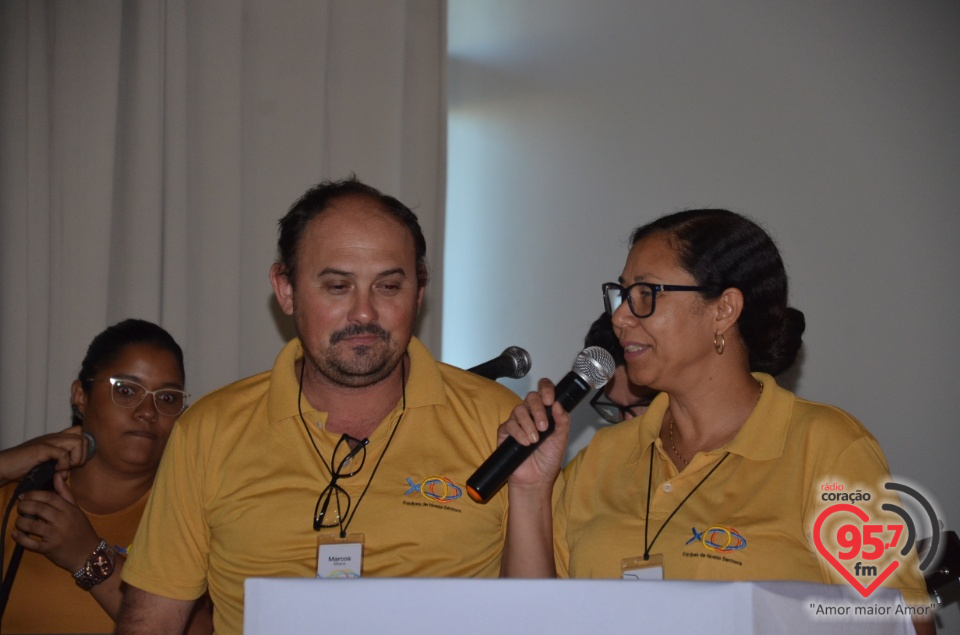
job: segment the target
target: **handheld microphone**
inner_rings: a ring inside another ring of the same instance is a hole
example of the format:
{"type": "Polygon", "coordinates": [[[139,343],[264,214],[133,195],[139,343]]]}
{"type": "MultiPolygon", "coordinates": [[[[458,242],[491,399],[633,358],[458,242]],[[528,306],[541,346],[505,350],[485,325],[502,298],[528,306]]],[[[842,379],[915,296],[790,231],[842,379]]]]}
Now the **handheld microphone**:
{"type": "MultiPolygon", "coordinates": [[[[523,446],[512,437],[508,437],[474,473],[467,481],[467,492],[476,502],[485,502],[506,482],[509,477],[535,449],[539,444],[553,432],[555,424],[549,409],[547,409],[548,425],[546,430],[541,432],[538,443],[523,446]]],[[[611,354],[601,347],[593,346],[585,349],[578,354],[572,370],[557,383],[555,389],[555,399],[568,413],[590,392],[605,385],[613,375],[615,368],[615,363],[611,354]]]]}
{"type": "MultiPolygon", "coordinates": [[[[35,467],[22,478],[16,487],[13,497],[13,499],[24,493],[41,489],[52,489],[52,482],[56,470],[57,459],[49,459],[35,467]]],[[[94,454],[96,450],[96,441],[92,434],[85,431],[81,434],[88,442],[87,454],[86,459],[89,460],[94,454]]]]}
{"type": "Polygon", "coordinates": [[[515,346],[510,346],[502,352],[500,356],[471,368],[468,371],[486,378],[493,380],[504,377],[519,379],[525,377],[531,367],[531,359],[529,353],[522,348],[515,346]]]}

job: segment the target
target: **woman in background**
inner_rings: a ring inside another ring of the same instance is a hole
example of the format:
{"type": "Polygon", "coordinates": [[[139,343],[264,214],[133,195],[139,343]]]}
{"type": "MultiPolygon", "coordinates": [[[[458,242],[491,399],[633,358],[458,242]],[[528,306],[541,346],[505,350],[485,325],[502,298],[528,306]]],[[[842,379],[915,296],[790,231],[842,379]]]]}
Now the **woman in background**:
{"type": "MultiPolygon", "coordinates": [[[[167,331],[148,321],[128,319],[106,329],[92,340],[70,393],[74,426],[60,433],[45,435],[0,453],[0,483],[20,479],[35,465],[56,458],[58,471],[53,478],[53,491],[34,490],[19,496],[15,529],[4,537],[4,572],[17,543],[25,549],[2,620],[3,633],[112,633],[121,598],[121,575],[127,546],[132,542],[171,429],[187,403],[182,349],[167,331]],[[95,452],[88,458],[89,438],[95,439],[95,452]]],[[[201,604],[192,625],[197,633],[212,633],[208,608],[201,604]]],[[[9,482],[0,489],[0,503],[6,511],[17,484],[9,482]]]]}
{"type": "Polygon", "coordinates": [[[647,387],[633,384],[628,377],[623,348],[614,332],[610,314],[604,312],[592,323],[584,340],[584,347],[598,346],[608,351],[613,358],[615,365],[614,373],[602,388],[597,390],[590,402],[591,406],[605,423],[616,424],[643,415],[658,392],[647,387]]]}

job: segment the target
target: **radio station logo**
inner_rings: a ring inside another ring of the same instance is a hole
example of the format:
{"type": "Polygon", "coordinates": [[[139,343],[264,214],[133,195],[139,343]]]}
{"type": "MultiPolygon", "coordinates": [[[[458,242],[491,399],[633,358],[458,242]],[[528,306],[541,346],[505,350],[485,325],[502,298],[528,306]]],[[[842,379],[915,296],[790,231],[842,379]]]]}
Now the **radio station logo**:
{"type": "MultiPolygon", "coordinates": [[[[848,491],[842,483],[831,482],[821,485],[821,500],[829,505],[818,514],[813,527],[813,540],[820,555],[853,587],[866,598],[900,567],[907,565],[916,542],[917,529],[914,518],[900,506],[885,501],[878,507],[874,495],[860,489],[848,491]]],[[[909,496],[919,504],[926,514],[932,536],[929,549],[919,567],[923,573],[932,566],[938,555],[940,532],[939,522],[933,507],[927,499],[914,488],[900,483],[889,482],[882,485],[885,490],[909,496]]]]}

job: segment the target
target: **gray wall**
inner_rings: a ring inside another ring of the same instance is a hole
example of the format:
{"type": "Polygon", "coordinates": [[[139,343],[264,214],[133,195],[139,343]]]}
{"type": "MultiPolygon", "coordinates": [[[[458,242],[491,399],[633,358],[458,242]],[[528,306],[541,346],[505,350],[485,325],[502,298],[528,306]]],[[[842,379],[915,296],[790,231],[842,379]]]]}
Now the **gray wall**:
{"type": "MultiPolygon", "coordinates": [[[[664,213],[693,206],[726,206],[759,220],[778,241],[790,273],[792,304],[805,312],[808,325],[800,363],[786,380],[803,397],[838,405],[858,417],[880,440],[895,476],[910,479],[936,498],[951,528],[960,521],[956,452],[960,446],[960,283],[960,255],[954,244],[960,234],[960,4],[953,2],[806,1],[802,2],[693,2],[685,0],[451,0],[449,4],[449,157],[443,359],[468,367],[515,343],[529,349],[535,362],[531,376],[558,378],[568,370],[589,324],[602,310],[600,284],[620,275],[630,228],[664,213]]],[[[577,412],[578,425],[588,428],[593,422],[586,407],[577,412]]],[[[510,383],[517,392],[529,389],[533,379],[510,383]]]]}

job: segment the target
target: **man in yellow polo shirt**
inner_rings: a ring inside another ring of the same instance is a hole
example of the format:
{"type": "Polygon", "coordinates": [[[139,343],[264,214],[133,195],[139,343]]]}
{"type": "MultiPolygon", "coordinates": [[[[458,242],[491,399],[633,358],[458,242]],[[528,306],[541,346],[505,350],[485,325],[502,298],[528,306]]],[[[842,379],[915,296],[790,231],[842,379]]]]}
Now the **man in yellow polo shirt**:
{"type": "Polygon", "coordinates": [[[153,491],[122,576],[129,587],[118,624],[118,633],[180,632],[194,599],[208,590],[215,606],[214,623],[217,633],[239,633],[243,623],[243,584],[246,577],[498,576],[504,535],[506,496],[501,493],[485,506],[472,504],[462,490],[469,475],[495,448],[497,425],[508,418],[519,397],[500,385],[436,361],[412,333],[426,283],[425,242],[415,215],[403,203],[353,179],[321,183],[302,196],[280,222],[279,260],[271,269],[271,279],[280,307],[295,320],[298,337],[283,348],[272,370],[231,384],[202,398],[183,415],[172,434],[153,491]]]}

